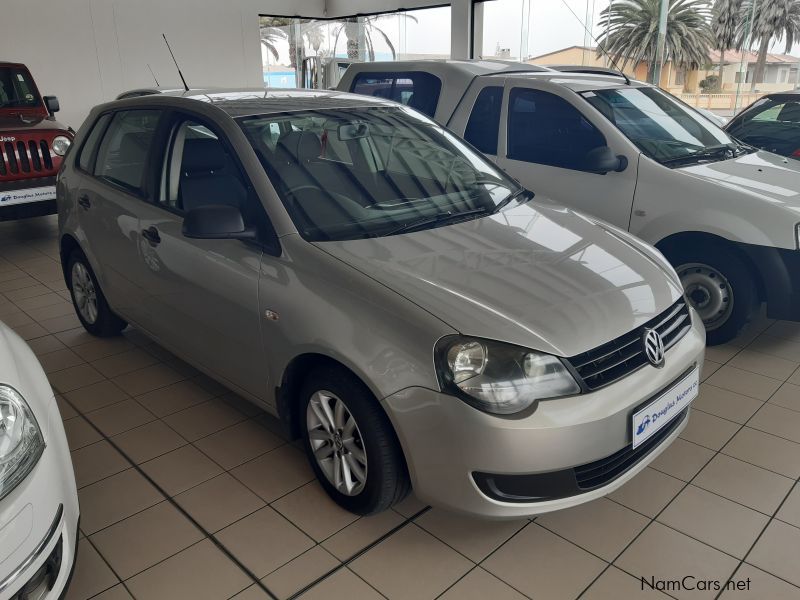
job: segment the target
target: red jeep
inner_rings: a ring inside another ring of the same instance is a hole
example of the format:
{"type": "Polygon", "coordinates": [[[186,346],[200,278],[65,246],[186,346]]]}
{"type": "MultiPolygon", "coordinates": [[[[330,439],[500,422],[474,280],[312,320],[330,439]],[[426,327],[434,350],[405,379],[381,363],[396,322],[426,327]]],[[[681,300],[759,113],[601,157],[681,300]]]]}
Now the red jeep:
{"type": "Polygon", "coordinates": [[[53,116],[60,108],[56,96],[41,96],[28,70],[23,64],[0,62],[0,221],[57,213],[55,185],[57,172],[73,138],[73,131],[55,120],[53,116]]]}

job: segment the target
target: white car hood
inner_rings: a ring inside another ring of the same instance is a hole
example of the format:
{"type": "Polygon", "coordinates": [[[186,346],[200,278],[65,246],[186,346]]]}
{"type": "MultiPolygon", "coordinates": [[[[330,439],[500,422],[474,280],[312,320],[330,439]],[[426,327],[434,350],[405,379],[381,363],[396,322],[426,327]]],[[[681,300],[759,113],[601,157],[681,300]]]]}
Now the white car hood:
{"type": "Polygon", "coordinates": [[[426,309],[462,334],[499,340],[566,357],[580,354],[628,332],[663,312],[684,293],[670,268],[656,252],[646,253],[613,231],[596,226],[594,220],[557,205],[530,203],[473,221],[411,233],[359,240],[320,242],[315,245],[426,309]]]}

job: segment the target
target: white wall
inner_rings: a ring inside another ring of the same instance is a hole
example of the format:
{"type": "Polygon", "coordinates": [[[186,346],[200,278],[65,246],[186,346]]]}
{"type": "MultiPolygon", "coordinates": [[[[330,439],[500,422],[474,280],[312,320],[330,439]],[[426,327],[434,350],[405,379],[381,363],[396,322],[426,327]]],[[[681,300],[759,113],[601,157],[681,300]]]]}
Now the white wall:
{"type": "Polygon", "coordinates": [[[30,69],[42,94],[58,96],[61,106],[59,120],[77,129],[92,106],[112,99],[120,92],[132,88],[154,86],[147,64],[151,67],[161,86],[180,86],[180,80],[160,34],[165,32],[190,87],[217,86],[263,86],[258,25],[258,14],[322,16],[326,0],[0,0],[0,60],[25,63],[30,69]]]}

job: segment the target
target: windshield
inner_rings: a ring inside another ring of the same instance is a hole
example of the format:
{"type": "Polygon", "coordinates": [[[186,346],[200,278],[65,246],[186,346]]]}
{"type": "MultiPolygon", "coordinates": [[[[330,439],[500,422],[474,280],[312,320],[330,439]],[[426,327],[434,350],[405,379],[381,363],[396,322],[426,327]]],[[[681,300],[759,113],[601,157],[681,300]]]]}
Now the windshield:
{"type": "Polygon", "coordinates": [[[647,156],[667,166],[679,166],[701,161],[723,160],[746,150],[733,138],[705,117],[655,88],[643,87],[626,87],[585,92],[580,94],[617,127],[647,156]]]}
{"type": "Polygon", "coordinates": [[[36,89],[30,76],[26,69],[22,69],[17,67],[0,67],[0,109],[7,108],[34,108],[39,106],[41,102],[36,89]]]}
{"type": "Polygon", "coordinates": [[[273,114],[240,119],[239,123],[253,146],[298,230],[305,239],[312,241],[340,240],[382,236],[442,226],[491,214],[512,200],[523,201],[519,186],[466,144],[430,120],[404,107],[363,107],[273,114]]]}

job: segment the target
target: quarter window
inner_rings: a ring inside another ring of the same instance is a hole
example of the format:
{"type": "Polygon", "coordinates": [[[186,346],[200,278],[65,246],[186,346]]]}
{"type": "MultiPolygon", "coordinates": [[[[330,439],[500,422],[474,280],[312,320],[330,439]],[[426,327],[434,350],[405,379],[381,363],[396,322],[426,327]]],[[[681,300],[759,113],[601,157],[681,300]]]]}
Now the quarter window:
{"type": "Polygon", "coordinates": [[[467,124],[464,138],[484,154],[497,155],[498,135],[503,93],[503,88],[498,86],[484,87],[477,97],[467,124]]]}
{"type": "Polygon", "coordinates": [[[556,95],[539,90],[515,88],[510,91],[508,125],[508,158],[533,163],[575,170],[586,170],[587,156],[590,151],[607,144],[604,136],[573,105],[556,95]]]}
{"type": "Polygon", "coordinates": [[[94,176],[110,182],[136,193],[141,193],[144,188],[148,157],[161,114],[159,110],[131,110],[116,113],[113,118],[100,145],[94,168],[94,176]]]}
{"type": "Polygon", "coordinates": [[[384,98],[402,103],[431,117],[435,114],[441,89],[441,82],[438,77],[429,73],[421,72],[386,72],[382,73],[362,73],[356,76],[351,88],[354,93],[384,98]]]}
{"type": "Polygon", "coordinates": [[[111,114],[104,114],[96,121],[93,127],[81,149],[79,157],[79,168],[85,171],[91,171],[92,167],[92,159],[102,135],[111,117],[111,114]]]}

